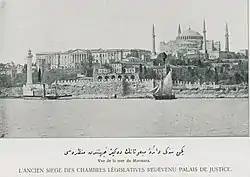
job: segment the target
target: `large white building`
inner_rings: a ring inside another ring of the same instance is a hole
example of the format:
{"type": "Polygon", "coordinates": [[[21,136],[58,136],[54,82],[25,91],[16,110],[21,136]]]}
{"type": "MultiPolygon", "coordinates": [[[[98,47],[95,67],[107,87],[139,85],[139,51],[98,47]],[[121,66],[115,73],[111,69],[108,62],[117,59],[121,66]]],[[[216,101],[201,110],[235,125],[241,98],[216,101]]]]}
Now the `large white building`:
{"type": "Polygon", "coordinates": [[[66,69],[79,69],[81,62],[84,62],[91,59],[93,63],[98,63],[103,64],[108,63],[119,62],[128,57],[132,56],[137,58],[143,61],[147,61],[150,60],[151,53],[149,50],[137,49],[92,49],[88,50],[80,49],[76,49],[74,50],[70,50],[63,52],[38,53],[36,55],[36,63],[38,67],[39,68],[43,67],[51,69],[57,68],[66,69]]]}
{"type": "Polygon", "coordinates": [[[179,24],[178,30],[178,34],[175,40],[173,40],[166,42],[164,41],[160,42],[160,52],[166,52],[167,54],[171,54],[177,57],[177,58],[181,58],[183,57],[187,58],[190,56],[204,57],[206,59],[218,59],[222,53],[229,52],[229,40],[228,27],[226,24],[225,41],[225,52],[221,52],[221,45],[220,41],[211,40],[207,40],[206,37],[206,26],[205,21],[204,19],[203,26],[203,35],[202,35],[198,32],[194,30],[190,27],[182,32],[180,25],[179,24]]]}

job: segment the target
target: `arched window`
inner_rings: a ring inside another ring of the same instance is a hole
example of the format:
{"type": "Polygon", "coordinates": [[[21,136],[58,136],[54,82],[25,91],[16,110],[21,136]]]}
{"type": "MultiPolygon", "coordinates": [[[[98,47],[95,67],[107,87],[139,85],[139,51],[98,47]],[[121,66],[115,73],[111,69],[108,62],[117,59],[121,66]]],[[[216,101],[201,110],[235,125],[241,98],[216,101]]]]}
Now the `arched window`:
{"type": "Polygon", "coordinates": [[[98,76],[98,80],[102,80],[102,76],[98,76]]]}

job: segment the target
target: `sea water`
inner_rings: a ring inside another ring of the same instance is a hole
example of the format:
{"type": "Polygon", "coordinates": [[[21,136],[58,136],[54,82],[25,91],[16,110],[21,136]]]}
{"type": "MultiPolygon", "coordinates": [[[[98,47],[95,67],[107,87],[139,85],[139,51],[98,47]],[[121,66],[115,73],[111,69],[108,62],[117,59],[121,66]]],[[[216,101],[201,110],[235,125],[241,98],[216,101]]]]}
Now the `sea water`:
{"type": "Polygon", "coordinates": [[[92,100],[85,99],[67,100],[33,100],[11,99],[0,99],[0,133],[3,132],[6,138],[11,137],[16,138],[20,137],[25,138],[38,137],[36,138],[45,137],[61,138],[76,137],[158,137],[215,136],[249,136],[248,126],[248,99],[187,99],[165,100],[158,101],[151,99],[137,99],[133,100],[129,99],[92,100]]]}

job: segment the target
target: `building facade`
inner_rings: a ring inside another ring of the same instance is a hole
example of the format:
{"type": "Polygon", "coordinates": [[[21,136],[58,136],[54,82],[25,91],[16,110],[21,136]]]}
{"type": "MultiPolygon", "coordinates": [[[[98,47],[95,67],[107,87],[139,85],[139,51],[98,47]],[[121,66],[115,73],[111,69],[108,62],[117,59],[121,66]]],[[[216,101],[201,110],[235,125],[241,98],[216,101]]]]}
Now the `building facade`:
{"type": "Polygon", "coordinates": [[[117,62],[120,62],[125,59],[132,56],[133,57],[137,58],[142,61],[149,61],[150,59],[151,53],[149,50],[137,49],[94,49],[86,50],[80,49],[76,49],[74,50],[70,50],[63,52],[40,53],[36,53],[36,63],[38,68],[42,68],[53,69],[57,68],[64,69],[79,69],[82,62],[88,62],[89,59],[93,62],[91,63],[97,63],[101,65],[104,64],[109,64],[117,62]]]}
{"type": "Polygon", "coordinates": [[[86,62],[91,55],[91,52],[88,50],[77,49],[75,50],[69,50],[64,52],[60,52],[42,53],[37,53],[36,56],[36,63],[38,67],[38,68],[45,67],[48,69],[53,69],[57,68],[64,69],[70,69],[74,68],[79,69],[81,62],[86,62]]]}

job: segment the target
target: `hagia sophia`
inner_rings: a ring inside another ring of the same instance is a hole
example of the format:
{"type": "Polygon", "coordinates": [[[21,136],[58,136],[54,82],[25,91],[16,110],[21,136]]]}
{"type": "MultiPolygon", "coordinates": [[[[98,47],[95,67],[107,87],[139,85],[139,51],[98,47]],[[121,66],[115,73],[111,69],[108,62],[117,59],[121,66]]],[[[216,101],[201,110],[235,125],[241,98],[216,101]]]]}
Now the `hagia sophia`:
{"type": "MultiPolygon", "coordinates": [[[[171,40],[167,42],[164,41],[160,42],[160,52],[165,52],[166,54],[170,54],[178,58],[201,58],[201,57],[205,59],[216,59],[225,57],[230,53],[229,48],[229,37],[228,26],[226,22],[225,39],[225,49],[223,52],[221,49],[221,45],[220,41],[212,40],[207,40],[206,35],[207,31],[206,30],[206,23],[204,19],[203,24],[203,35],[202,35],[198,32],[194,31],[190,26],[187,30],[182,31],[181,26],[179,25],[176,39],[175,40],[171,40]]],[[[155,34],[153,34],[153,39],[155,35],[155,34]]],[[[154,29],[153,32],[154,33],[154,29]]]]}

